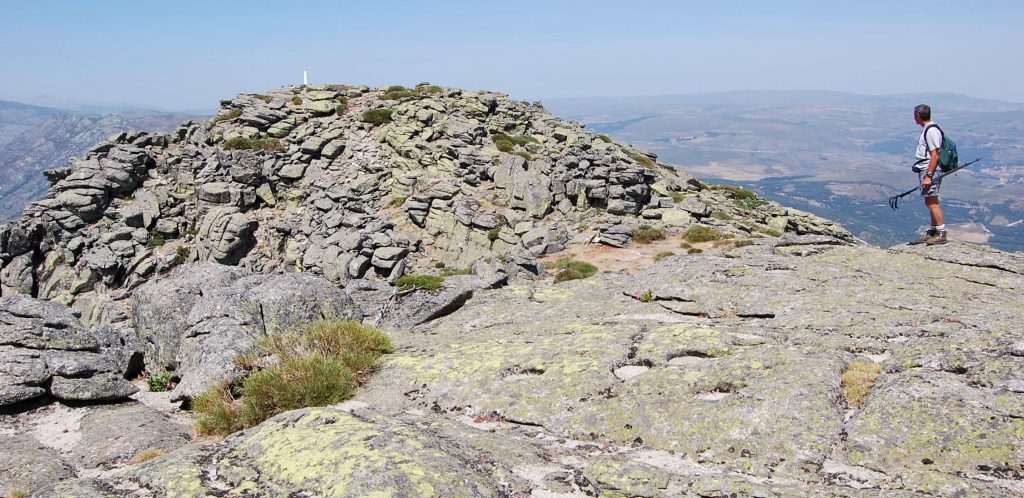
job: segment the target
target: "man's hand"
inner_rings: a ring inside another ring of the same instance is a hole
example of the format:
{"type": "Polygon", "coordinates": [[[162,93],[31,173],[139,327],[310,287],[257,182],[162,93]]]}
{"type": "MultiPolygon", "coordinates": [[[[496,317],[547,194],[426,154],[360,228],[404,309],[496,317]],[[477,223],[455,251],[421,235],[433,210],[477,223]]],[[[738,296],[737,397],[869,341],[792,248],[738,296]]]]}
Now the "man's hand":
{"type": "Polygon", "coordinates": [[[922,183],[922,187],[925,189],[929,188],[932,182],[932,177],[929,175],[925,175],[923,178],[922,183]]]}

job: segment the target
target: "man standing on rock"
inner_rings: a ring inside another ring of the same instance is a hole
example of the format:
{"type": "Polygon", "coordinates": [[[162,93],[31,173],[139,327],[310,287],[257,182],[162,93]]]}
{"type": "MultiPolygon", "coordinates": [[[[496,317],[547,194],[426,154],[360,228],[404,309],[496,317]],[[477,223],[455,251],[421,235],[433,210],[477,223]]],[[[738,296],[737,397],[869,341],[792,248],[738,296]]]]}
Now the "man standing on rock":
{"type": "Polygon", "coordinates": [[[931,119],[931,108],[927,105],[921,104],[914,107],[914,118],[916,123],[923,128],[916,151],[916,156],[918,160],[913,167],[914,171],[918,173],[921,184],[921,194],[930,213],[931,221],[931,228],[921,237],[910,244],[944,245],[947,241],[943,215],[939,202],[939,193],[942,177],[941,172],[936,176],[940,154],[939,150],[943,141],[943,132],[931,119]]]}

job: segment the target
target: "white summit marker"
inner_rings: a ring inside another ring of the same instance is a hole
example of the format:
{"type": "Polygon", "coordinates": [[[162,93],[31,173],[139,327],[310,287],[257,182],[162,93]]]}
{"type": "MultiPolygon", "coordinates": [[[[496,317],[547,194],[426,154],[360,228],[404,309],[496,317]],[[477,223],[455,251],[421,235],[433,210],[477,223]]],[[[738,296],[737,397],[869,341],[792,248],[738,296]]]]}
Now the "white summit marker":
{"type": "Polygon", "coordinates": [[[308,85],[307,71],[305,69],[303,72],[303,83],[304,85],[308,85]]]}

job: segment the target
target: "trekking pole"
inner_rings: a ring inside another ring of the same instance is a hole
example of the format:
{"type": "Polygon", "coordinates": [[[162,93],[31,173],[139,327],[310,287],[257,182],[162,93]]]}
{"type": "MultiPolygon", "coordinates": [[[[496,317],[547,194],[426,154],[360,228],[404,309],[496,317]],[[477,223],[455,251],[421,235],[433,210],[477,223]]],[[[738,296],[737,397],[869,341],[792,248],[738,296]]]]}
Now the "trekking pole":
{"type": "MultiPolygon", "coordinates": [[[[893,210],[897,210],[900,199],[916,191],[923,186],[919,185],[902,193],[889,198],[889,205],[893,210]]],[[[980,161],[982,158],[978,158],[967,163],[961,165],[941,175],[943,177],[950,175],[964,168],[980,161]]]]}

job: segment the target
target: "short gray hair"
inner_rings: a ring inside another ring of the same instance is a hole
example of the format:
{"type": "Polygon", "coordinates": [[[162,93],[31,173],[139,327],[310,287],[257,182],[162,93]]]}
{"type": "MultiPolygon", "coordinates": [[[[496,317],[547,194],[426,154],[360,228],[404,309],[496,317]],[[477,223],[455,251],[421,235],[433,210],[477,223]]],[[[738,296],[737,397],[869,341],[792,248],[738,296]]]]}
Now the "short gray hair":
{"type": "Polygon", "coordinates": [[[931,119],[931,111],[930,106],[923,104],[919,105],[915,106],[914,111],[915,115],[921,119],[926,121],[931,119]]]}

